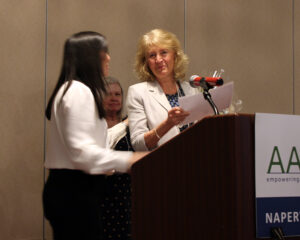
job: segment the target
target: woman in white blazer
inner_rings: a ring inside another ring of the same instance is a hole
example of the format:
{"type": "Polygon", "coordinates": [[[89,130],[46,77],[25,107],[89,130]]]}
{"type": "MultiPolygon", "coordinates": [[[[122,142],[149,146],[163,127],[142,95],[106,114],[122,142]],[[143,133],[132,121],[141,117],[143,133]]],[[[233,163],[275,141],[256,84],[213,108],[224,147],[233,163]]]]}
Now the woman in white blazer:
{"type": "Polygon", "coordinates": [[[197,90],[189,86],[187,82],[182,81],[185,75],[188,60],[182,49],[176,35],[161,29],[155,29],[142,36],[139,42],[136,58],[135,70],[142,82],[129,87],[127,99],[127,106],[132,145],[136,151],[146,150],[150,150],[164,143],[185,129],[187,125],[179,127],[179,124],[190,114],[179,107],[178,98],[182,96],[196,94],[197,90]]]}
{"type": "Polygon", "coordinates": [[[108,67],[110,59],[107,49],[107,43],[104,36],[95,32],[80,32],[70,37],[65,44],[62,70],[56,86],[50,98],[46,111],[46,115],[49,121],[49,134],[45,165],[49,170],[49,176],[45,185],[43,195],[43,204],[45,216],[49,221],[52,227],[55,240],[66,239],[94,240],[103,238],[103,234],[100,204],[103,199],[105,174],[113,171],[126,172],[134,162],[145,154],[116,151],[108,149],[107,132],[107,125],[105,119],[105,111],[102,103],[106,88],[104,77],[108,75],[108,67]]]}

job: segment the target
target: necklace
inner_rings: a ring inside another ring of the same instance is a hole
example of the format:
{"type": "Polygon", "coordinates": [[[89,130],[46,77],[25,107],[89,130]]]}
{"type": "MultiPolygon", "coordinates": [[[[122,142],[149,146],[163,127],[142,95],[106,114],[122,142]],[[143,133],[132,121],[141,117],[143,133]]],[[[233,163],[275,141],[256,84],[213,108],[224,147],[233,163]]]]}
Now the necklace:
{"type": "Polygon", "coordinates": [[[178,98],[181,97],[182,97],[182,95],[180,90],[181,86],[180,88],[180,84],[177,80],[176,84],[176,88],[177,92],[176,93],[178,98]]]}

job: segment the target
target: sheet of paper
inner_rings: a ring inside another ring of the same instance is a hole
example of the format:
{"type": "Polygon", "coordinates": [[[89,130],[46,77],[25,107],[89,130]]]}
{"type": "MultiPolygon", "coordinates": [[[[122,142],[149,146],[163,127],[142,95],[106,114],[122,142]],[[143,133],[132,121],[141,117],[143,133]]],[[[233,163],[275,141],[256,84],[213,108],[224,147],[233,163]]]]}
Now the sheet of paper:
{"type": "MultiPolygon", "coordinates": [[[[179,103],[180,107],[187,111],[191,114],[186,118],[182,124],[185,124],[199,120],[207,116],[215,114],[208,101],[204,99],[203,92],[198,94],[189,96],[186,96],[179,98],[179,103]]],[[[231,103],[233,94],[233,81],[228,83],[210,90],[211,97],[217,107],[219,111],[221,111],[229,107],[231,103]]]]}

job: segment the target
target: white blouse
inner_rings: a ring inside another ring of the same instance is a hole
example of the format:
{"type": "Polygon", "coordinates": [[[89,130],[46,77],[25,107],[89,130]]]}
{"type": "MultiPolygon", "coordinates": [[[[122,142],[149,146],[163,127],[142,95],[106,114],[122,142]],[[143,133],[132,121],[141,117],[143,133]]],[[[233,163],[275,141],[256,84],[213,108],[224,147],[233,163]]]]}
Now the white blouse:
{"type": "Polygon", "coordinates": [[[98,110],[92,93],[88,87],[82,83],[74,80],[68,90],[62,98],[63,93],[67,83],[62,86],[58,92],[53,103],[51,117],[48,130],[49,134],[48,138],[45,167],[49,169],[74,169],[81,170],[90,174],[101,174],[115,170],[119,172],[126,172],[129,167],[128,159],[132,156],[132,152],[128,152],[116,151],[109,149],[107,137],[107,125],[104,118],[99,119],[98,110]]]}

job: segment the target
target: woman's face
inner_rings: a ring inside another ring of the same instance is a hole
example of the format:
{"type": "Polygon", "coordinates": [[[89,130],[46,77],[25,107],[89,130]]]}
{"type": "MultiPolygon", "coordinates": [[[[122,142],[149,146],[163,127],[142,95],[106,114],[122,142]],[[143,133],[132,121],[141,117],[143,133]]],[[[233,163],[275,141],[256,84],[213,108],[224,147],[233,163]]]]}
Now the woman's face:
{"type": "Polygon", "coordinates": [[[114,83],[113,84],[109,84],[107,88],[107,94],[104,99],[103,104],[104,102],[104,109],[108,112],[113,112],[117,114],[117,112],[121,110],[122,106],[122,91],[119,85],[120,84],[114,83]]]}
{"type": "Polygon", "coordinates": [[[108,53],[106,52],[102,52],[101,51],[100,56],[102,60],[102,69],[104,77],[107,77],[109,74],[109,67],[110,57],[108,53]]]}
{"type": "Polygon", "coordinates": [[[169,77],[173,78],[174,74],[174,63],[175,59],[174,54],[175,56],[174,51],[166,48],[160,47],[153,45],[155,46],[151,46],[146,54],[146,58],[147,60],[148,66],[154,75],[158,80],[164,78],[169,77]]]}

